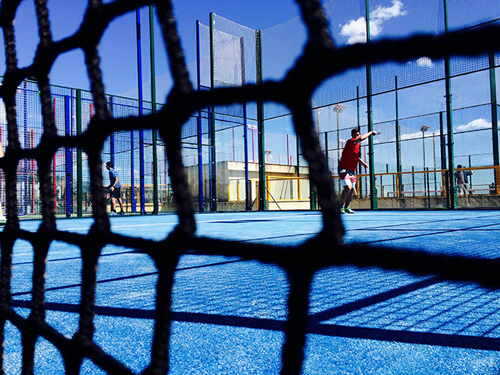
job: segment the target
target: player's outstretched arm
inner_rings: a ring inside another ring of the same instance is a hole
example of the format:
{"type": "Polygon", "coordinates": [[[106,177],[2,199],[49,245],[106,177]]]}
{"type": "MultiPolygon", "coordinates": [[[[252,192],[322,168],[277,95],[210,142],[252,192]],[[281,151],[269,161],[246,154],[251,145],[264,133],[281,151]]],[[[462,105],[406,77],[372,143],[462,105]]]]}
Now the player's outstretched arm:
{"type": "Polygon", "coordinates": [[[375,131],[371,131],[369,132],[364,134],[359,138],[362,140],[366,139],[367,138],[372,135],[376,135],[379,134],[375,131]]]}
{"type": "Polygon", "coordinates": [[[354,140],[354,144],[357,144],[361,142],[367,138],[371,135],[375,135],[380,134],[375,131],[371,131],[362,135],[358,138],[354,140]]]}

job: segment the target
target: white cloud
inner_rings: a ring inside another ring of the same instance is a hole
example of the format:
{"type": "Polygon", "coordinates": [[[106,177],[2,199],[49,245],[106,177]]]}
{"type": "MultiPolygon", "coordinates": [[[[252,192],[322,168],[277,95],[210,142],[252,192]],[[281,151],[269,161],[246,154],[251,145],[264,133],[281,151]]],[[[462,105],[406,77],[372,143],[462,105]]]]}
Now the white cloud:
{"type": "MultiPolygon", "coordinates": [[[[492,127],[492,123],[482,118],[478,118],[464,125],[460,125],[454,126],[454,132],[463,132],[481,129],[488,129],[492,127]]],[[[422,131],[415,131],[411,133],[405,133],[401,135],[401,140],[405,140],[422,138],[422,131]]],[[[430,133],[431,132],[426,133],[425,138],[434,136],[439,137],[441,131],[437,130],[430,133]]]]}
{"type": "MultiPolygon", "coordinates": [[[[463,132],[476,130],[481,129],[491,129],[492,123],[482,118],[478,118],[464,125],[459,125],[454,127],[454,132],[463,132]]],[[[404,127],[402,128],[403,134],[400,135],[400,141],[415,139],[422,139],[423,135],[421,130],[417,130],[404,127]]],[[[425,138],[440,137],[440,129],[435,129],[437,130],[425,132],[425,138]]],[[[393,137],[390,139],[384,141],[393,142],[397,140],[393,137]]],[[[499,124],[500,127],[500,121],[499,124]]]]}
{"type": "Polygon", "coordinates": [[[366,32],[365,28],[366,22],[364,17],[360,17],[359,19],[350,21],[346,24],[342,26],[340,34],[343,36],[349,37],[348,38],[347,44],[363,43],[366,42],[366,32]]]}
{"type": "MultiPolygon", "coordinates": [[[[423,135],[422,131],[413,129],[414,131],[411,133],[405,133],[401,134],[400,139],[401,141],[415,139],[422,139],[423,135]]],[[[425,133],[425,139],[429,138],[438,137],[440,136],[440,131],[441,130],[437,129],[434,131],[429,131],[425,133]]],[[[407,131],[412,129],[409,128],[404,128],[403,131],[407,130],[407,131]]],[[[395,141],[395,138],[393,138],[389,141],[395,141]]]]}
{"type": "MultiPolygon", "coordinates": [[[[370,15],[370,32],[371,36],[378,36],[382,31],[384,22],[392,18],[406,15],[408,12],[403,10],[403,3],[399,0],[392,0],[392,6],[388,7],[378,6],[376,8],[370,15]]],[[[348,38],[347,44],[364,43],[366,42],[366,21],[364,17],[361,17],[356,20],[350,20],[345,25],[341,25],[341,30],[340,34],[348,38]]]]}
{"type": "Polygon", "coordinates": [[[487,121],[487,120],[480,118],[481,119],[476,119],[472,121],[465,125],[460,125],[455,127],[455,131],[468,131],[472,130],[490,128],[492,127],[492,123],[487,121]]]}
{"type": "Polygon", "coordinates": [[[399,0],[393,0],[392,3],[393,5],[390,7],[383,7],[379,5],[371,14],[371,18],[375,20],[384,21],[389,19],[407,14],[407,11],[402,11],[403,3],[399,0]]]}
{"type": "Polygon", "coordinates": [[[400,140],[406,140],[422,138],[422,131],[417,131],[417,132],[405,134],[403,134],[400,136],[400,140]]]}
{"type": "Polygon", "coordinates": [[[416,61],[418,66],[425,67],[429,67],[429,68],[433,67],[433,63],[431,59],[427,57],[421,57],[416,61]]]}

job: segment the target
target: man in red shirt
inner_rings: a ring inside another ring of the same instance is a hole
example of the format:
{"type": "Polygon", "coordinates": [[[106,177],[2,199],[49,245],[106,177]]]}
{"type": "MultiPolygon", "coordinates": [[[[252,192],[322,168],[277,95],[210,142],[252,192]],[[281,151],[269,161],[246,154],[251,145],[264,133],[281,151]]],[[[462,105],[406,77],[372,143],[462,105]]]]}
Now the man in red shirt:
{"type": "Polygon", "coordinates": [[[371,131],[365,134],[361,135],[358,128],[354,128],[351,132],[352,138],[347,141],[343,150],[341,158],[338,165],[338,173],[343,189],[341,195],[341,212],[342,214],[346,213],[353,214],[354,212],[349,206],[355,190],[356,178],[356,170],[359,161],[366,169],[368,167],[367,163],[360,158],[360,143],[371,135],[377,135],[378,133],[374,131],[371,131]]]}

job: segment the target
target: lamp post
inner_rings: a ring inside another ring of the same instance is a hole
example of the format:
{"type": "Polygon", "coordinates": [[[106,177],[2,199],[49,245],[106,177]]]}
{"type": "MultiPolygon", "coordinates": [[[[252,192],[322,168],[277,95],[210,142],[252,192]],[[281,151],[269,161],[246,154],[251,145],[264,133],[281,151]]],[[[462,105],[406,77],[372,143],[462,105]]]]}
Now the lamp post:
{"type": "Polygon", "coordinates": [[[257,130],[257,126],[255,125],[248,124],[247,127],[248,129],[252,131],[252,162],[255,163],[255,148],[254,135],[254,131],[257,130]]]}
{"type": "Polygon", "coordinates": [[[423,138],[423,162],[424,180],[424,188],[425,196],[427,197],[428,194],[426,186],[427,186],[426,181],[426,170],[425,151],[425,133],[429,128],[429,126],[424,126],[426,125],[422,126],[420,130],[422,131],[423,138]]]}
{"type": "Polygon", "coordinates": [[[435,141],[436,135],[433,131],[433,157],[434,175],[434,195],[436,195],[437,189],[437,183],[436,168],[437,170],[436,163],[436,143],[435,141]]]}
{"type": "Polygon", "coordinates": [[[266,159],[266,163],[269,163],[269,157],[272,153],[272,150],[265,150],[266,159]]]}
{"type": "Polygon", "coordinates": [[[343,111],[346,107],[345,105],[337,104],[336,104],[333,109],[334,112],[336,112],[336,116],[337,136],[337,162],[340,158],[340,151],[339,146],[340,148],[339,131],[339,114],[343,112],[343,111]]]}
{"type": "Polygon", "coordinates": [[[425,172],[426,161],[425,160],[425,133],[429,128],[429,126],[424,126],[426,125],[422,126],[420,130],[422,131],[423,138],[423,166],[425,172]]]}

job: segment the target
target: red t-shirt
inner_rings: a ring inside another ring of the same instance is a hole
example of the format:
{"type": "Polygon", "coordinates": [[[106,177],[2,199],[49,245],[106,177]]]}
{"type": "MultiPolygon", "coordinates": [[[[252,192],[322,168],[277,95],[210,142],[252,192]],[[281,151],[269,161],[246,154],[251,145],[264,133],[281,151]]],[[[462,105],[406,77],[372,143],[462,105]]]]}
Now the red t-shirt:
{"type": "Polygon", "coordinates": [[[345,146],[342,152],[341,158],[339,162],[339,168],[344,169],[348,169],[353,171],[357,171],[356,170],[360,157],[360,148],[361,142],[354,144],[355,137],[347,141],[345,146]]]}

